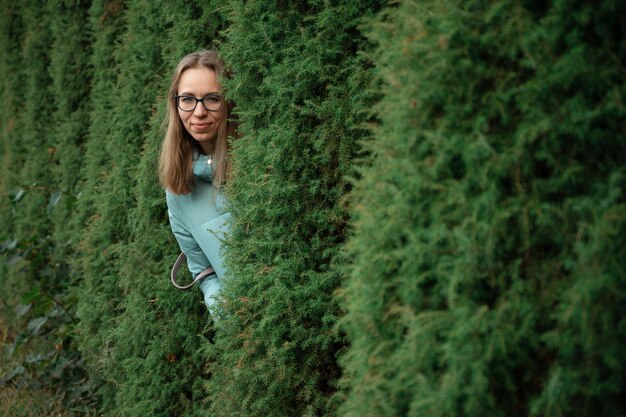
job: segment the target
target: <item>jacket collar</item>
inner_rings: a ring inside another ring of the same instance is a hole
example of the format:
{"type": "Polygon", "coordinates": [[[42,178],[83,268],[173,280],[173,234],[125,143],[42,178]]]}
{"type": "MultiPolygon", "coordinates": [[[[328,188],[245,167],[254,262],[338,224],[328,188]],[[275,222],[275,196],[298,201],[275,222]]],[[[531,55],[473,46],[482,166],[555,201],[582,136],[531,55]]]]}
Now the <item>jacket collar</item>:
{"type": "Polygon", "coordinates": [[[204,155],[194,151],[193,174],[200,179],[206,182],[211,183],[213,178],[214,173],[213,168],[214,163],[211,155],[204,155]]]}

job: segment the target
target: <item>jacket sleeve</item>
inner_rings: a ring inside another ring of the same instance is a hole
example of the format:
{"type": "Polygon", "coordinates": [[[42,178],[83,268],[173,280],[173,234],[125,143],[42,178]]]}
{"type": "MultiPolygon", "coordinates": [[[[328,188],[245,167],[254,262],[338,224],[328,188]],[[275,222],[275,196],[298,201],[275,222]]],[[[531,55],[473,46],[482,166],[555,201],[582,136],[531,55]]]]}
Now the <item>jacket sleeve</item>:
{"type": "Polygon", "coordinates": [[[198,243],[189,231],[182,220],[177,207],[172,197],[168,192],[167,197],[168,215],[171,228],[182,252],[186,254],[188,268],[194,278],[201,272],[211,264],[198,243]]]}

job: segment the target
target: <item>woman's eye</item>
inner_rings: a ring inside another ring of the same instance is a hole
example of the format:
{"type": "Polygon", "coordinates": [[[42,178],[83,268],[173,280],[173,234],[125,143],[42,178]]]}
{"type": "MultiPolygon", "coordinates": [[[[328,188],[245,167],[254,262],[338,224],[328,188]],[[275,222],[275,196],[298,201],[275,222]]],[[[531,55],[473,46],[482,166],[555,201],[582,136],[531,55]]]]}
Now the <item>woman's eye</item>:
{"type": "Polygon", "coordinates": [[[182,97],[181,98],[182,102],[186,104],[190,104],[195,102],[195,99],[191,97],[188,97],[184,96],[182,97]]]}
{"type": "Polygon", "coordinates": [[[208,96],[203,99],[204,102],[208,104],[214,104],[219,102],[219,97],[213,96],[208,96]]]}

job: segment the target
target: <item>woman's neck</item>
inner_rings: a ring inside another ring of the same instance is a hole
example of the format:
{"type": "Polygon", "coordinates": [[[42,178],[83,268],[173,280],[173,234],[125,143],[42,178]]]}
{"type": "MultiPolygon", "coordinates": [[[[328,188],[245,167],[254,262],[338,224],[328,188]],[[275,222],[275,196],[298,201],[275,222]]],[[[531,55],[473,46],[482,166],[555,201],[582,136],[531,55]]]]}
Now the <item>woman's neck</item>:
{"type": "Polygon", "coordinates": [[[212,141],[211,143],[201,143],[199,147],[198,147],[199,152],[204,155],[212,155],[215,149],[215,145],[212,141]]]}

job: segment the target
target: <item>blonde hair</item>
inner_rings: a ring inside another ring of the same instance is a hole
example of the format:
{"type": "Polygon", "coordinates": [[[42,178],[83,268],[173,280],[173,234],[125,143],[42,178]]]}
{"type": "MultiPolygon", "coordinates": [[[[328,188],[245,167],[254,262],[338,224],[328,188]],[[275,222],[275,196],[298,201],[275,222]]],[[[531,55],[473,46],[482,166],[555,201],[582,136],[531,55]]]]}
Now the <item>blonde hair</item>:
{"type": "MultiPolygon", "coordinates": [[[[207,68],[216,72],[218,79],[224,77],[229,78],[230,74],[226,70],[223,62],[216,51],[207,50],[192,53],[184,57],[179,63],[174,71],[167,99],[167,111],[164,123],[166,131],[161,150],[159,165],[159,177],[162,185],[174,194],[187,194],[193,191],[194,186],[193,163],[193,153],[201,150],[199,143],[190,135],[183,125],[178,113],[175,97],[177,93],[178,85],[183,72],[189,69],[207,68]]],[[[233,102],[225,101],[225,123],[220,124],[212,157],[214,170],[213,185],[217,190],[225,183],[230,173],[230,164],[228,160],[228,137],[236,137],[236,121],[232,119],[233,102]]]]}

